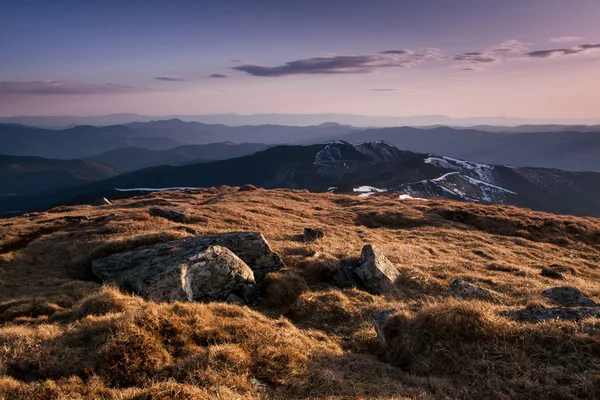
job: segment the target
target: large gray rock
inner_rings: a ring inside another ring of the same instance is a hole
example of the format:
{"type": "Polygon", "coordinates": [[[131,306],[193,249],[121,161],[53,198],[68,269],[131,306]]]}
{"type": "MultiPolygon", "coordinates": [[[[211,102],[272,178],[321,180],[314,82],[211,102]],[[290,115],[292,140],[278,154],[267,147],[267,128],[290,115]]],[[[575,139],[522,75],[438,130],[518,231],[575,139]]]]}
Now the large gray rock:
{"type": "MultiPolygon", "coordinates": [[[[161,243],[119,253],[92,261],[91,269],[94,275],[103,281],[115,283],[120,287],[140,294],[145,297],[164,301],[189,300],[189,293],[185,290],[187,284],[191,281],[192,298],[201,298],[207,289],[198,283],[200,278],[209,279],[205,276],[208,264],[200,265],[200,259],[207,256],[207,250],[212,246],[219,246],[229,249],[234,257],[224,251],[213,251],[209,253],[215,261],[210,263],[211,269],[210,277],[214,274],[215,286],[224,285],[224,269],[213,269],[215,263],[227,264],[229,269],[228,279],[237,282],[238,278],[250,282],[247,271],[240,265],[239,261],[243,262],[253,274],[255,281],[260,282],[265,274],[281,269],[285,265],[280,257],[273,252],[261,233],[255,232],[234,232],[186,238],[182,240],[161,243]]],[[[238,294],[247,301],[255,290],[246,284],[238,294]]]]}
{"type": "Polygon", "coordinates": [[[500,314],[516,321],[521,322],[535,323],[555,320],[576,321],[588,318],[600,318],[600,308],[589,307],[573,308],[556,308],[534,307],[530,307],[519,310],[509,310],[501,311],[500,314]]]}
{"type": "Polygon", "coordinates": [[[451,284],[444,296],[445,297],[453,297],[458,298],[464,300],[493,300],[501,296],[499,293],[492,290],[488,289],[472,284],[460,279],[455,279],[451,284]]]}
{"type": "Polygon", "coordinates": [[[253,272],[241,259],[228,249],[220,246],[210,246],[205,250],[190,257],[177,268],[171,268],[159,274],[151,276],[143,274],[129,279],[126,284],[141,296],[154,301],[196,301],[225,300],[230,294],[242,292],[246,286],[255,284],[253,272]]]}
{"type": "Polygon", "coordinates": [[[596,302],[585,296],[577,287],[571,286],[560,286],[558,287],[552,287],[547,289],[542,292],[542,295],[548,298],[556,303],[566,307],[575,307],[579,306],[584,307],[593,307],[597,306],[596,302]]]}
{"type": "Polygon", "coordinates": [[[364,246],[361,253],[360,261],[360,265],[354,272],[369,292],[376,294],[382,294],[388,292],[394,288],[394,284],[400,275],[394,264],[389,261],[377,247],[369,244],[364,246]]]}

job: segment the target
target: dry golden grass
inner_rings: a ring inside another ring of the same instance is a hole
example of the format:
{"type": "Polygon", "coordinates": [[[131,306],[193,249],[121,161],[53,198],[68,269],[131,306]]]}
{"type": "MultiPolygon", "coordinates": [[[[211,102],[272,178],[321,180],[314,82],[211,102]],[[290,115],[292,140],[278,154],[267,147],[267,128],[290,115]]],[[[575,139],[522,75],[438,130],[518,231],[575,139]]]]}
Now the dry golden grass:
{"type": "Polygon", "coordinates": [[[0,221],[0,399],[171,399],[410,398],[594,398],[600,396],[600,321],[591,319],[581,323],[551,322],[532,325],[514,323],[498,315],[499,309],[549,303],[539,292],[553,285],[575,285],[595,301],[600,299],[600,219],[549,215],[511,207],[475,205],[448,201],[401,201],[389,196],[358,197],[285,190],[239,192],[228,187],[187,192],[166,192],[115,202],[109,207],[65,207],[0,221]],[[257,309],[220,304],[165,304],[148,302],[93,281],[88,267],[92,259],[143,245],[190,236],[180,224],[150,216],[146,210],[153,205],[189,211],[192,219],[186,225],[201,233],[248,230],[260,230],[288,265],[284,271],[268,275],[262,286],[263,304],[257,309]],[[355,289],[338,289],[328,283],[338,258],[358,257],[364,243],[377,244],[402,273],[395,290],[381,297],[355,289]],[[461,278],[502,293],[502,301],[495,303],[446,301],[441,298],[452,279],[461,278]],[[380,347],[370,321],[373,312],[393,307],[401,310],[386,327],[394,339],[387,354],[380,347]],[[308,245],[297,239],[305,226],[324,230],[325,238],[308,245]],[[563,273],[566,279],[558,281],[539,275],[543,266],[563,273]]]}

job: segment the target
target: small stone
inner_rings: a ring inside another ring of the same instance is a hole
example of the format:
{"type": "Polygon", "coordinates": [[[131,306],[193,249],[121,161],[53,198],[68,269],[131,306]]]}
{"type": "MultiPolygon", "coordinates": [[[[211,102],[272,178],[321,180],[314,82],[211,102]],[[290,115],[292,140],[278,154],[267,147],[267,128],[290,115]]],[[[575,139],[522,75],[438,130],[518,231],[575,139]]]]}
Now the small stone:
{"type": "Polygon", "coordinates": [[[541,275],[552,279],[557,279],[562,280],[565,278],[564,277],[561,273],[549,268],[543,268],[541,271],[541,275]]]}
{"type": "Polygon", "coordinates": [[[394,308],[386,310],[381,311],[373,313],[372,322],[374,327],[377,334],[378,339],[383,348],[387,349],[388,345],[388,341],[385,335],[383,328],[389,317],[398,312],[400,310],[394,308]]]}
{"type": "Polygon", "coordinates": [[[96,201],[91,204],[93,206],[109,206],[113,204],[107,199],[103,197],[103,198],[100,199],[96,201]]]}
{"type": "Polygon", "coordinates": [[[558,304],[565,307],[575,307],[579,306],[586,307],[596,307],[597,303],[584,295],[577,287],[571,286],[561,286],[559,287],[552,287],[545,290],[541,293],[544,296],[558,304]]]}
{"type": "Polygon", "coordinates": [[[458,298],[464,300],[471,300],[475,299],[486,300],[492,300],[501,295],[494,291],[472,284],[460,279],[455,279],[451,284],[444,297],[453,297],[458,298]]]}
{"type": "Polygon", "coordinates": [[[254,191],[258,190],[254,185],[250,184],[247,184],[242,186],[237,190],[240,192],[250,191],[254,191]]]}
{"type": "Polygon", "coordinates": [[[230,294],[229,294],[225,301],[226,301],[226,303],[234,305],[245,306],[246,304],[243,299],[232,293],[230,294]]]}
{"type": "Polygon", "coordinates": [[[175,222],[186,222],[189,218],[187,213],[155,207],[151,207],[148,211],[151,216],[161,217],[175,222]]]}
{"type": "Polygon", "coordinates": [[[303,241],[306,243],[313,242],[323,238],[324,234],[322,230],[318,229],[308,228],[304,228],[303,235],[303,241]]]}
{"type": "Polygon", "coordinates": [[[600,318],[600,309],[598,308],[585,307],[577,308],[556,308],[534,307],[529,307],[519,310],[505,310],[500,312],[501,315],[519,322],[526,322],[533,323],[556,320],[573,321],[577,321],[588,318],[600,318]]]}
{"type": "Polygon", "coordinates": [[[382,294],[388,292],[394,288],[394,284],[400,275],[394,264],[389,261],[378,248],[369,244],[363,247],[360,259],[360,265],[355,271],[356,275],[364,285],[369,292],[373,294],[382,294]]]}

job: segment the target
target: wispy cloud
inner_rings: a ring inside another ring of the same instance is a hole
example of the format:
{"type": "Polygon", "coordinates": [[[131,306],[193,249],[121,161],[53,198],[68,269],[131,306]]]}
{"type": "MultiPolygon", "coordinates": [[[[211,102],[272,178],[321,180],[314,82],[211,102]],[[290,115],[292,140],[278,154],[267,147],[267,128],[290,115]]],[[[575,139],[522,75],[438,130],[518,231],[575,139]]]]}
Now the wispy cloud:
{"type": "Polygon", "coordinates": [[[389,88],[366,88],[365,91],[377,92],[390,93],[411,93],[412,91],[411,89],[407,89],[389,88]]]}
{"type": "Polygon", "coordinates": [[[555,37],[550,39],[549,38],[550,42],[557,43],[567,43],[585,40],[585,38],[577,36],[562,36],[558,37],[555,37]]]}
{"type": "Polygon", "coordinates": [[[0,83],[0,94],[24,94],[47,95],[84,95],[105,94],[126,93],[147,91],[151,89],[140,87],[108,83],[104,84],[91,84],[61,81],[34,81],[26,82],[4,81],[0,83]]]}
{"type": "Polygon", "coordinates": [[[155,77],[154,80],[173,82],[187,82],[188,80],[188,79],[172,77],[155,77]]]}
{"type": "Polygon", "coordinates": [[[317,57],[292,61],[278,66],[266,66],[254,64],[244,64],[231,68],[258,77],[279,77],[295,75],[314,75],[321,74],[325,75],[338,74],[367,74],[383,68],[392,68],[409,67],[425,61],[441,60],[447,57],[438,49],[427,48],[415,52],[407,50],[388,50],[377,54],[363,55],[317,57]]]}
{"type": "Polygon", "coordinates": [[[552,49],[532,51],[525,54],[526,56],[536,58],[547,58],[556,56],[567,55],[571,55],[578,54],[591,51],[592,50],[600,49],[600,44],[584,44],[576,46],[567,48],[552,49]]]}
{"type": "Polygon", "coordinates": [[[488,69],[491,66],[500,63],[505,60],[511,58],[518,58],[523,56],[523,54],[529,51],[527,45],[517,40],[511,39],[496,45],[491,46],[482,51],[467,52],[453,56],[454,63],[453,68],[462,71],[480,71],[488,69]]]}
{"type": "Polygon", "coordinates": [[[229,75],[214,73],[216,74],[212,74],[208,76],[211,78],[216,78],[218,79],[223,78],[227,78],[231,77],[229,75]]]}

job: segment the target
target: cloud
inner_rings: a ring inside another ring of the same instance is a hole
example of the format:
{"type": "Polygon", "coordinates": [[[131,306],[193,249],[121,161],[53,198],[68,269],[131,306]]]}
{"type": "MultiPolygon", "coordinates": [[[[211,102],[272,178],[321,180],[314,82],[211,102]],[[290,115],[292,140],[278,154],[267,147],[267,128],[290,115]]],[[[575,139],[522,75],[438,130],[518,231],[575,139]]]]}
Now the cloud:
{"type": "Polygon", "coordinates": [[[532,51],[525,54],[526,56],[534,58],[547,58],[557,56],[578,54],[590,51],[591,50],[600,49],[600,44],[582,44],[574,47],[566,48],[553,49],[532,51]]]}
{"type": "Polygon", "coordinates": [[[397,90],[398,89],[390,88],[372,88],[368,89],[364,89],[367,91],[384,92],[396,92],[397,90]]]}
{"type": "Polygon", "coordinates": [[[173,82],[185,82],[189,80],[183,78],[165,77],[155,77],[154,80],[173,82]]]}
{"type": "Polygon", "coordinates": [[[231,77],[229,75],[214,73],[216,74],[212,74],[208,76],[211,78],[218,78],[216,79],[223,78],[227,78],[231,77]]]}
{"type": "Polygon", "coordinates": [[[406,49],[401,49],[399,50],[390,50],[382,51],[378,54],[394,54],[399,55],[406,54],[410,54],[414,53],[410,50],[406,49]]]}
{"type": "Polygon", "coordinates": [[[34,81],[26,82],[4,81],[0,83],[0,94],[24,94],[47,95],[72,95],[83,94],[87,95],[98,94],[105,94],[126,93],[146,91],[151,89],[140,87],[115,84],[110,83],[102,84],[90,84],[60,81],[34,81]]]}
{"type": "Polygon", "coordinates": [[[340,74],[367,74],[383,68],[390,68],[409,67],[425,61],[435,61],[447,58],[439,49],[425,48],[415,52],[408,50],[390,50],[381,53],[368,55],[317,57],[292,61],[278,66],[267,66],[252,64],[245,64],[233,67],[232,69],[244,72],[257,77],[279,77],[295,75],[312,75],[321,74],[325,75],[340,74]]]}
{"type": "Polygon", "coordinates": [[[511,39],[496,45],[491,46],[486,49],[481,51],[467,52],[453,56],[454,63],[453,68],[462,71],[482,71],[487,69],[493,65],[498,64],[507,59],[513,58],[520,58],[529,50],[526,44],[517,40],[511,39]]]}
{"type": "Polygon", "coordinates": [[[528,45],[515,39],[511,39],[490,47],[487,51],[496,54],[522,54],[529,51],[528,45]]]}
{"type": "Polygon", "coordinates": [[[560,36],[562,37],[549,38],[550,42],[557,43],[568,43],[583,40],[585,40],[585,38],[577,36],[560,36]]]}
{"type": "Polygon", "coordinates": [[[470,52],[454,56],[454,60],[458,61],[462,61],[475,64],[482,63],[489,63],[498,62],[499,58],[495,56],[491,53],[483,52],[470,52]]]}

